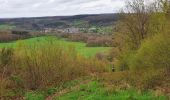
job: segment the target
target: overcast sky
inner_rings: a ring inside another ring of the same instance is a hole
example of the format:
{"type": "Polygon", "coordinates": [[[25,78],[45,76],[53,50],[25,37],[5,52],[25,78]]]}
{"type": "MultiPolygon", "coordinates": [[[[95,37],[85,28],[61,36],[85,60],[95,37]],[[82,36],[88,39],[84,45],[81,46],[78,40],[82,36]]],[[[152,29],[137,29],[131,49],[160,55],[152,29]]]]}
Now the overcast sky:
{"type": "Polygon", "coordinates": [[[113,13],[117,12],[120,8],[124,6],[124,0],[0,0],[0,18],[19,17],[28,17],[47,16],[54,16],[69,15],[86,14],[90,14],[109,13],[113,13]]]}

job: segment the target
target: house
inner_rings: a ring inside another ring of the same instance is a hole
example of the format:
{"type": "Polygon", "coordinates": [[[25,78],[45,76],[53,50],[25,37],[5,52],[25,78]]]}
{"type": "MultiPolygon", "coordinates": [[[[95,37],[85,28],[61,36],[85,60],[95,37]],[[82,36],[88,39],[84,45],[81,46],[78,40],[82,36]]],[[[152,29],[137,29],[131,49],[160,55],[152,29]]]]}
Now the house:
{"type": "Polygon", "coordinates": [[[88,32],[91,33],[97,33],[97,28],[89,28],[88,32]]]}
{"type": "Polygon", "coordinates": [[[80,32],[79,28],[66,28],[65,30],[64,28],[64,33],[79,33],[80,32]]]}
{"type": "Polygon", "coordinates": [[[44,28],[44,33],[49,33],[53,31],[53,29],[51,28],[44,28]]]}

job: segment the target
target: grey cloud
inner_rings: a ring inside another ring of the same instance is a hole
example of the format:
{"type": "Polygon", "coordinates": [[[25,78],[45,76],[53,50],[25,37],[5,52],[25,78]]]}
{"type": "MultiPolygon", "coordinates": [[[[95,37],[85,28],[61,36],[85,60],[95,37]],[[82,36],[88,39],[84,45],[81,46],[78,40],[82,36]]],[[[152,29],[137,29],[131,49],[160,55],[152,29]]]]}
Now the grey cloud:
{"type": "Polygon", "coordinates": [[[0,0],[0,17],[25,17],[44,16],[51,16],[68,15],[85,14],[89,14],[96,13],[94,14],[101,13],[113,13],[117,11],[117,9],[121,8],[123,5],[123,0],[0,0]]]}

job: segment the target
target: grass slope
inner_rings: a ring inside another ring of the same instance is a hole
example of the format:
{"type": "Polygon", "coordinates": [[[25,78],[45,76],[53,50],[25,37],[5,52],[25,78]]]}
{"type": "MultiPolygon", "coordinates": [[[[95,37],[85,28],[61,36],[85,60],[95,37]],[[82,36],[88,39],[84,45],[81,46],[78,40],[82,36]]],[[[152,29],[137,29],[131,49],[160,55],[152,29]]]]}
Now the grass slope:
{"type": "MultiPolygon", "coordinates": [[[[30,44],[41,43],[49,40],[50,41],[57,42],[64,46],[71,46],[75,47],[76,51],[80,54],[87,57],[91,57],[95,55],[96,53],[101,52],[107,53],[110,49],[109,47],[86,47],[86,44],[85,43],[77,42],[73,42],[67,41],[63,39],[59,39],[55,37],[51,36],[45,36],[43,37],[39,37],[23,40],[19,40],[19,42],[24,42],[22,43],[30,44]]],[[[7,47],[15,47],[17,43],[16,40],[15,42],[9,43],[0,43],[0,48],[7,47]]]]}
{"type": "MultiPolygon", "coordinates": [[[[92,81],[87,84],[79,85],[79,87],[72,90],[71,87],[70,90],[72,91],[68,91],[67,93],[60,95],[55,96],[55,93],[53,93],[49,95],[54,95],[54,97],[50,99],[47,99],[45,95],[43,93],[39,92],[35,93],[36,92],[27,92],[25,96],[26,100],[169,100],[168,97],[164,96],[155,96],[153,92],[145,91],[141,92],[134,89],[124,90],[114,90],[110,91],[105,89],[103,85],[96,81],[92,81]]],[[[58,93],[62,92],[60,91],[56,92],[58,93]]],[[[69,88],[68,86],[67,88],[69,88]]]]}
{"type": "Polygon", "coordinates": [[[135,90],[131,89],[133,90],[126,90],[114,91],[110,91],[110,92],[105,90],[102,85],[101,85],[97,82],[92,82],[86,85],[82,85],[81,84],[80,89],[79,89],[63,95],[64,96],[57,97],[53,100],[166,100],[168,99],[164,96],[160,96],[158,97],[153,95],[152,92],[139,92],[135,90]]]}

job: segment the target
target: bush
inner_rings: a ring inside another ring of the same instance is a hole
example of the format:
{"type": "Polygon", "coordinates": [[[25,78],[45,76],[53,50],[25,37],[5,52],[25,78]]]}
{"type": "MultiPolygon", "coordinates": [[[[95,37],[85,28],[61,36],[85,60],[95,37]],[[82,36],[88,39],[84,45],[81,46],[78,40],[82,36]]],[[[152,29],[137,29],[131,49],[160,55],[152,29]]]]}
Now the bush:
{"type": "Polygon", "coordinates": [[[46,86],[55,82],[56,84],[63,81],[68,80],[69,80],[78,76],[85,74],[85,73],[82,66],[78,66],[79,62],[77,62],[77,55],[74,49],[75,48],[69,47],[71,48],[65,48],[60,45],[51,41],[47,41],[47,42],[36,44],[29,46],[25,45],[21,47],[21,46],[15,49],[17,49],[15,53],[16,61],[16,66],[20,66],[21,67],[23,72],[22,72],[25,86],[26,88],[35,90],[33,89],[43,88],[46,86]]]}
{"type": "Polygon", "coordinates": [[[110,61],[111,61],[115,62],[113,61],[118,58],[120,54],[120,50],[117,48],[113,48],[109,51],[109,55],[107,55],[107,59],[110,61]]]}
{"type": "Polygon", "coordinates": [[[131,50],[127,51],[119,55],[118,59],[115,63],[116,70],[119,71],[125,71],[129,70],[131,66],[128,64],[130,63],[132,58],[133,58],[133,56],[135,53],[135,51],[129,51],[131,50]]]}
{"type": "Polygon", "coordinates": [[[108,71],[108,63],[107,61],[99,60],[95,58],[87,58],[77,54],[77,53],[73,46],[65,47],[61,44],[55,41],[55,39],[49,37],[48,39],[47,39],[42,42],[37,42],[29,44],[25,43],[22,41],[17,42],[15,48],[13,49],[6,49],[0,50],[3,52],[0,52],[1,58],[1,64],[0,75],[0,79],[3,81],[0,81],[0,89],[1,95],[5,96],[4,95],[9,93],[8,90],[12,91],[17,95],[22,95],[24,90],[34,90],[45,89],[52,86],[60,85],[67,81],[73,80],[78,78],[94,74],[108,71]],[[4,64],[6,69],[5,71],[5,75],[3,75],[3,67],[4,64]],[[1,77],[2,75],[5,77],[1,77]]]}
{"type": "Polygon", "coordinates": [[[104,60],[106,58],[106,54],[102,53],[103,52],[99,52],[94,56],[99,60],[104,60]]]}
{"type": "Polygon", "coordinates": [[[46,88],[46,86],[51,85],[59,84],[64,82],[67,81],[78,78],[82,76],[88,75],[90,73],[100,72],[107,71],[107,62],[102,61],[98,60],[95,58],[86,58],[81,56],[76,53],[76,51],[73,46],[67,47],[63,47],[62,45],[51,38],[50,38],[41,43],[29,44],[27,45],[22,42],[18,42],[15,51],[14,55],[15,59],[14,63],[17,69],[20,69],[19,76],[23,81],[25,88],[33,90],[42,88],[46,88]]]}
{"type": "Polygon", "coordinates": [[[118,60],[115,65],[116,65],[116,69],[119,71],[129,71],[130,73],[130,74],[126,76],[129,83],[131,83],[131,85],[137,87],[141,89],[154,89],[159,86],[166,87],[167,90],[169,87],[169,82],[170,78],[168,73],[170,72],[170,35],[168,34],[158,34],[153,37],[144,41],[138,51],[129,51],[131,50],[122,53],[118,58],[118,60]]]}
{"type": "Polygon", "coordinates": [[[130,63],[131,68],[134,69],[144,69],[149,67],[157,69],[163,68],[167,68],[170,69],[170,51],[169,53],[170,49],[170,35],[168,34],[159,34],[157,35],[152,38],[147,40],[143,43],[141,47],[137,52],[133,58],[130,63]]]}
{"type": "MultiPolygon", "coordinates": [[[[135,71],[130,72],[128,75],[126,75],[128,83],[130,83],[130,85],[137,88],[141,90],[156,89],[157,87],[161,87],[164,88],[163,84],[164,85],[170,84],[169,83],[169,81],[164,81],[168,79],[168,75],[164,69],[156,69],[148,68],[146,71],[146,69],[135,71]]],[[[166,87],[167,89],[170,87],[166,87]]]]}
{"type": "Polygon", "coordinates": [[[125,69],[131,68],[129,69],[133,70],[137,70],[151,68],[159,69],[164,68],[170,69],[170,39],[170,35],[166,34],[159,34],[151,38],[146,40],[139,49],[140,50],[134,51],[130,51],[130,50],[123,53],[119,56],[119,62],[117,64],[120,69],[126,67],[125,69]]]}

